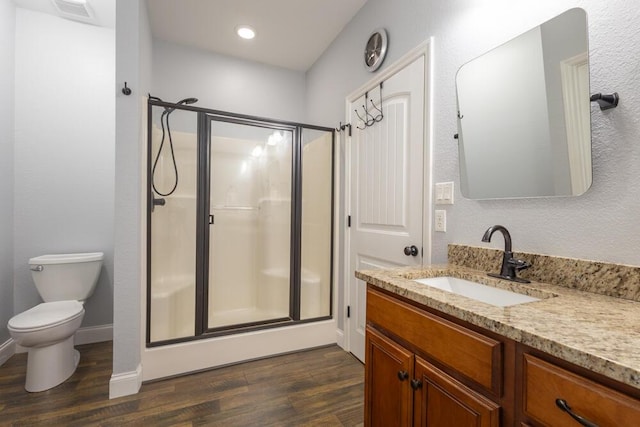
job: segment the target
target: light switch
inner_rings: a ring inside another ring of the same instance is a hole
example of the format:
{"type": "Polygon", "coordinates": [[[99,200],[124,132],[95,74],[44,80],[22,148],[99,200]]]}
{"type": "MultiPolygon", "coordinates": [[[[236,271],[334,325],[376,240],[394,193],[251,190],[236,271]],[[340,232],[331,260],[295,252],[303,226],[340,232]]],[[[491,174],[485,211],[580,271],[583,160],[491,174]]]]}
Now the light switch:
{"type": "Polygon", "coordinates": [[[450,204],[454,204],[453,188],[454,182],[446,182],[442,183],[435,183],[435,204],[437,205],[450,204]]]}
{"type": "Polygon", "coordinates": [[[447,183],[443,183],[443,200],[445,204],[454,204],[454,183],[452,182],[445,182],[447,183]]]}
{"type": "Polygon", "coordinates": [[[446,232],[446,211],[444,210],[435,210],[435,231],[444,232],[446,232]]]}

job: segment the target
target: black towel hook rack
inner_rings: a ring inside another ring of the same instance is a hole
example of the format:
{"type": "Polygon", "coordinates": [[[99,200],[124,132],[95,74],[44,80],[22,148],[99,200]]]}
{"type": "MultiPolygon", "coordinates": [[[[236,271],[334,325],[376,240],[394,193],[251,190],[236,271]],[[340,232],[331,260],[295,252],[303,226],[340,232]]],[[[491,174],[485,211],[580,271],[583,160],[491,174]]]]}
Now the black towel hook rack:
{"type": "Polygon", "coordinates": [[[364,111],[364,118],[359,114],[358,109],[354,110],[359,120],[363,122],[364,127],[356,126],[358,129],[363,130],[383,120],[384,116],[382,108],[383,97],[382,96],[383,82],[379,82],[380,103],[379,101],[380,108],[375,104],[374,100],[369,98],[369,91],[365,92],[365,102],[362,107],[364,111]],[[378,114],[373,115],[368,108],[369,101],[378,114]]]}

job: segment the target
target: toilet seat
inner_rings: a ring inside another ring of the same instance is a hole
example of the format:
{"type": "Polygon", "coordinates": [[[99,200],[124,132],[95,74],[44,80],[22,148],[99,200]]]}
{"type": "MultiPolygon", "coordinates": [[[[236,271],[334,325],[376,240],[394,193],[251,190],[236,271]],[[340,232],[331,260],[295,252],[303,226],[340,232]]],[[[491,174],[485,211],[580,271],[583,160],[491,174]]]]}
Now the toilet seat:
{"type": "Polygon", "coordinates": [[[54,327],[71,321],[83,315],[84,311],[83,304],[77,301],[58,301],[54,302],[42,303],[30,309],[11,318],[8,323],[8,328],[17,331],[36,331],[54,327]]]}

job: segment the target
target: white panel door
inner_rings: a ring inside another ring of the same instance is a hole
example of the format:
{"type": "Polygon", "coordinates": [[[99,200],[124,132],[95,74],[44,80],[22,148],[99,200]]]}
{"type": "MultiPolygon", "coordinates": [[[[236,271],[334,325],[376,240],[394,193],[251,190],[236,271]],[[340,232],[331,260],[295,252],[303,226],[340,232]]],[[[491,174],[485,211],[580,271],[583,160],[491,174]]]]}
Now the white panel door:
{"type": "Polygon", "coordinates": [[[366,308],[366,283],[354,277],[354,271],[358,270],[422,264],[424,155],[425,109],[425,57],[420,57],[383,82],[382,91],[378,86],[368,92],[368,102],[363,96],[350,104],[352,135],[349,149],[350,185],[349,208],[351,223],[349,230],[349,297],[350,317],[347,321],[349,350],[360,359],[364,361],[364,339],[366,308]],[[364,119],[363,105],[367,101],[369,113],[374,116],[380,113],[372,107],[371,99],[379,106],[381,92],[383,119],[368,126],[355,114],[356,109],[364,119]],[[414,245],[418,251],[417,255],[405,255],[405,248],[410,249],[414,245]]]}

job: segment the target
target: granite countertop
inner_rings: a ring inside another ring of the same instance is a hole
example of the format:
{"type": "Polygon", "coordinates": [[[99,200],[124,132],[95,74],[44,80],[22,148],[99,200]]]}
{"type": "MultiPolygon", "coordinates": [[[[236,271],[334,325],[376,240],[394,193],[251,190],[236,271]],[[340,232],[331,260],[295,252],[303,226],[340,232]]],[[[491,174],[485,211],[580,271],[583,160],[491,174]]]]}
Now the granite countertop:
{"type": "Polygon", "coordinates": [[[636,388],[640,389],[640,302],[533,281],[528,285],[487,277],[486,272],[450,264],[416,268],[407,267],[381,270],[356,271],[356,277],[378,287],[522,343],[636,388]],[[413,279],[440,276],[456,277],[541,298],[541,300],[508,307],[497,307],[414,282],[413,279]]]}

